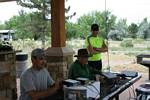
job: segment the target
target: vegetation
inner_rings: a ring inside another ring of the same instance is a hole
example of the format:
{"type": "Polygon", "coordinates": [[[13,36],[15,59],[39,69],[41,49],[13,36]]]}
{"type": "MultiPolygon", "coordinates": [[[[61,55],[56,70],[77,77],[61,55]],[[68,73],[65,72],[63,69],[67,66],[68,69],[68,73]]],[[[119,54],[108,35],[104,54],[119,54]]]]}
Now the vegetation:
{"type": "MultiPolygon", "coordinates": [[[[125,38],[137,38],[146,39],[150,38],[150,28],[149,22],[145,19],[140,23],[139,24],[131,23],[131,25],[127,25],[126,21],[128,20],[124,19],[120,19],[119,21],[116,21],[117,17],[116,16],[111,14],[111,12],[108,13],[108,20],[106,24],[105,19],[105,12],[102,12],[94,11],[80,17],[77,21],[77,23],[73,23],[66,20],[65,29],[66,27],[66,33],[67,39],[78,38],[83,38],[88,37],[86,36],[90,34],[90,27],[92,23],[98,23],[100,26],[100,32],[106,39],[117,40],[121,41],[125,38]]],[[[46,37],[49,37],[51,33],[50,21],[44,21],[42,18],[44,17],[38,12],[27,13],[23,11],[20,11],[18,16],[14,16],[7,21],[3,24],[0,24],[2,30],[3,29],[12,29],[16,30],[16,37],[22,39],[31,38],[29,39],[40,40],[46,40],[46,37]]]]}
{"type": "Polygon", "coordinates": [[[133,47],[134,46],[131,39],[127,39],[122,41],[121,42],[120,46],[123,47],[133,47]]]}
{"type": "MultiPolygon", "coordinates": [[[[123,38],[132,38],[139,39],[137,38],[144,39],[149,39],[150,37],[150,22],[148,22],[147,18],[144,18],[142,22],[138,23],[131,23],[129,26],[126,19],[117,19],[117,16],[113,15],[110,11],[102,11],[104,12],[97,11],[93,11],[86,14],[85,14],[79,18],[78,19],[76,23],[69,22],[68,18],[69,19],[76,15],[76,13],[66,16],[66,22],[65,26],[66,30],[66,35],[68,40],[74,38],[86,38],[90,33],[90,28],[91,24],[95,23],[99,24],[100,28],[100,33],[107,39],[121,41],[125,39],[123,38]]],[[[20,39],[24,39],[28,38],[36,40],[42,40],[44,45],[46,40],[47,42],[47,37],[50,37],[51,31],[51,23],[49,18],[51,9],[50,6],[50,0],[17,0],[18,4],[24,7],[31,8],[29,9],[34,9],[34,12],[27,13],[21,10],[18,16],[14,16],[7,21],[3,24],[0,24],[0,29],[12,29],[16,30],[16,38],[20,39]]],[[[71,7],[69,6],[65,8],[65,13],[69,12],[71,7]]]]}

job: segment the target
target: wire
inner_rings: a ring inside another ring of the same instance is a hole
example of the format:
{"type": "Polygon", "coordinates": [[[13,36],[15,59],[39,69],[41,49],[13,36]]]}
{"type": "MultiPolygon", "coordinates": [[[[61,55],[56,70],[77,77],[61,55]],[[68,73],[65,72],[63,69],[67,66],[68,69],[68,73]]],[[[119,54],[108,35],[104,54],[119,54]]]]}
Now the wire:
{"type": "Polygon", "coordinates": [[[133,97],[131,97],[131,92],[130,94],[130,98],[128,99],[132,99],[136,100],[137,99],[134,89],[134,85],[133,85],[129,88],[132,89],[133,95],[133,97]]]}
{"type": "Polygon", "coordinates": [[[96,98],[99,94],[100,96],[100,91],[92,84],[87,84],[93,87],[96,91],[95,91],[87,86],[83,86],[89,89],[91,91],[97,94],[94,98],[96,98]]]}
{"type": "Polygon", "coordinates": [[[135,94],[136,96],[134,89],[134,85],[133,85],[129,88],[131,88],[133,93],[135,99],[135,94]]]}
{"type": "Polygon", "coordinates": [[[88,84],[93,87],[94,87],[98,94],[94,97],[96,98],[99,94],[100,97],[100,91],[92,84],[88,84]]]}
{"type": "Polygon", "coordinates": [[[94,87],[98,94],[100,94],[100,92],[94,85],[90,84],[93,88],[94,87]]]}
{"type": "Polygon", "coordinates": [[[130,100],[131,96],[130,88],[128,89],[129,95],[129,100],[130,100]]]}
{"type": "Polygon", "coordinates": [[[91,91],[95,93],[98,93],[96,92],[92,89],[87,86],[83,86],[89,89],[91,91]]]}

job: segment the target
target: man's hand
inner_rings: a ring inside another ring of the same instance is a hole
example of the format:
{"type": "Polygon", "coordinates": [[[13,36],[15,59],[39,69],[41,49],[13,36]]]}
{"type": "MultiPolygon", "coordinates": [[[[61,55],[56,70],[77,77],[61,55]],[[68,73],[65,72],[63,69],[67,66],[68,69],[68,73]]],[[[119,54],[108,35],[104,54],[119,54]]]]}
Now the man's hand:
{"type": "Polygon", "coordinates": [[[108,51],[108,47],[104,47],[106,48],[93,48],[95,51],[100,52],[107,52],[108,51]]]}
{"type": "Polygon", "coordinates": [[[90,46],[89,45],[88,50],[90,53],[91,54],[95,54],[100,53],[96,50],[97,48],[90,46]]]}
{"type": "Polygon", "coordinates": [[[48,91],[50,92],[54,91],[52,92],[57,92],[58,90],[62,88],[62,84],[63,80],[61,79],[57,79],[54,84],[55,85],[50,86],[50,88],[48,88],[48,91]],[[53,87],[53,91],[52,89],[53,87]]]}
{"type": "Polygon", "coordinates": [[[55,86],[58,90],[59,89],[62,88],[62,84],[63,80],[62,79],[58,79],[57,81],[56,79],[55,86]]]}

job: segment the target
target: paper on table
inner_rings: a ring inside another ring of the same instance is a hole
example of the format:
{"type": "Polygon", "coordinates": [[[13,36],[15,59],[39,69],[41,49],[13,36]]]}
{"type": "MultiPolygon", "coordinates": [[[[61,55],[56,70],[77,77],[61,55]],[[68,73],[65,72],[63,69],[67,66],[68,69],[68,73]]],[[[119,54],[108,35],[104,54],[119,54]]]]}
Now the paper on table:
{"type": "Polygon", "coordinates": [[[96,82],[95,82],[90,85],[88,85],[86,86],[87,90],[87,98],[91,97],[96,99],[100,97],[100,82],[98,81],[96,82]]]}

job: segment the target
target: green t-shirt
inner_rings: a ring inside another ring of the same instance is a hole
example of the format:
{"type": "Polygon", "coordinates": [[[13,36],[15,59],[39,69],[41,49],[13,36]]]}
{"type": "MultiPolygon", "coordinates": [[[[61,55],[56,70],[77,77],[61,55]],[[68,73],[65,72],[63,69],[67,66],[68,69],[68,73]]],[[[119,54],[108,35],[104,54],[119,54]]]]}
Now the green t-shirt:
{"type": "MultiPolygon", "coordinates": [[[[90,41],[90,43],[92,46],[93,47],[97,48],[101,48],[103,44],[104,39],[101,37],[96,36],[98,37],[96,37],[90,36],[86,38],[85,42],[85,46],[88,47],[89,43],[90,41]],[[89,38],[89,42],[88,41],[89,38]]],[[[101,60],[101,53],[97,53],[99,54],[93,54],[91,58],[90,56],[88,60],[91,61],[97,61],[101,60]]]]}
{"type": "Polygon", "coordinates": [[[86,65],[81,65],[79,61],[77,59],[70,67],[68,77],[70,79],[75,79],[79,77],[86,78],[93,80],[95,79],[95,77],[96,71],[95,74],[93,69],[92,71],[92,69],[89,65],[85,64],[86,65]]]}

